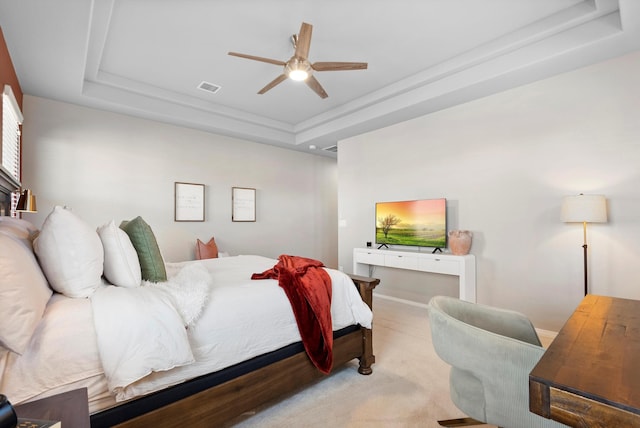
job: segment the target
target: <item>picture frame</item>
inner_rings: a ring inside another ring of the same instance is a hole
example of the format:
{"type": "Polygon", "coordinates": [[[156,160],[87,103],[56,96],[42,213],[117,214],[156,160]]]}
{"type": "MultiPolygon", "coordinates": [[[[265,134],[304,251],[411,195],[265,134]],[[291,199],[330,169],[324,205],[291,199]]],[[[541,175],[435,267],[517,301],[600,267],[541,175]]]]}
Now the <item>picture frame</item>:
{"type": "Polygon", "coordinates": [[[179,222],[205,222],[205,210],[204,206],[205,198],[205,188],[204,184],[189,183],[183,182],[174,182],[174,199],[175,203],[174,212],[174,221],[179,222]]]}
{"type": "Polygon", "coordinates": [[[232,222],[256,222],[256,188],[232,187],[232,222]]]}

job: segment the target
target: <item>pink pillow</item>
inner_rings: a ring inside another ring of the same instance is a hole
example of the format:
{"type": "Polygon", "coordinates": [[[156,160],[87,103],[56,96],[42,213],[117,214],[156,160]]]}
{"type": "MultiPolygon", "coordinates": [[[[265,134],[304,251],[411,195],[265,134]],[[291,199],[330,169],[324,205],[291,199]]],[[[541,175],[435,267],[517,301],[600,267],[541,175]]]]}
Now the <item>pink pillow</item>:
{"type": "Polygon", "coordinates": [[[197,239],[196,248],[196,258],[197,260],[214,258],[218,258],[218,250],[217,246],[213,237],[212,237],[206,245],[201,240],[197,239]]]}

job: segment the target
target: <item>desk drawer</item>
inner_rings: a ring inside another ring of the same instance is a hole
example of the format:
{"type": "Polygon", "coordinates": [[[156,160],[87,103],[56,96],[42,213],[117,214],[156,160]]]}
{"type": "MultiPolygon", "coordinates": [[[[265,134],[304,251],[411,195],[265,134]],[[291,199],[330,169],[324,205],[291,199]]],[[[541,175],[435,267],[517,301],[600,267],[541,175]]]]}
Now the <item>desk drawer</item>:
{"type": "Polygon", "coordinates": [[[385,262],[385,266],[390,267],[415,270],[417,269],[418,265],[417,257],[400,255],[384,255],[385,262]]]}
{"type": "Polygon", "coordinates": [[[418,270],[431,272],[443,274],[455,275],[459,275],[460,271],[460,262],[453,260],[446,260],[438,258],[434,258],[424,259],[420,258],[418,262],[418,270]]]}
{"type": "Polygon", "coordinates": [[[358,263],[383,266],[385,261],[385,256],[384,254],[369,252],[355,252],[355,261],[358,263]]]}

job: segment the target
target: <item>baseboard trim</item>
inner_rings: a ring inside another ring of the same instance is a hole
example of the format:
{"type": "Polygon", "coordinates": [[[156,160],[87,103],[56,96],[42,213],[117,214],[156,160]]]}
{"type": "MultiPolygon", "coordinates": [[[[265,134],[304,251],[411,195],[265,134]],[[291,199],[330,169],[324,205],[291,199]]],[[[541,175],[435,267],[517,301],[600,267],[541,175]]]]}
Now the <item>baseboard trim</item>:
{"type": "Polygon", "coordinates": [[[553,339],[557,336],[558,332],[551,331],[542,329],[536,328],[536,331],[540,337],[541,336],[551,339],[553,339]]]}
{"type": "MultiPolygon", "coordinates": [[[[423,308],[428,308],[428,304],[413,301],[383,294],[374,291],[373,296],[383,299],[405,304],[412,306],[423,308]]],[[[556,332],[543,329],[535,328],[538,335],[552,340],[556,337],[558,333],[556,332]]]]}
{"type": "Polygon", "coordinates": [[[373,296],[376,297],[383,298],[381,299],[389,300],[413,306],[424,308],[426,309],[429,306],[425,303],[422,303],[408,300],[387,295],[378,293],[374,290],[373,296]]]}

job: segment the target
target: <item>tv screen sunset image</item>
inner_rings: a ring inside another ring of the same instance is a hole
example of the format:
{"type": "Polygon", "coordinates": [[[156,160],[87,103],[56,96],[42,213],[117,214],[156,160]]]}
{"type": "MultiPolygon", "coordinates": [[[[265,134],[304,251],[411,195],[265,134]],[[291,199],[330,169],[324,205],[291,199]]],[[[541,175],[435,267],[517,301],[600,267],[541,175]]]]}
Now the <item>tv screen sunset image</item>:
{"type": "Polygon", "coordinates": [[[441,248],[446,247],[446,199],[429,199],[423,200],[388,202],[380,202],[376,204],[376,244],[415,246],[441,248]]]}

